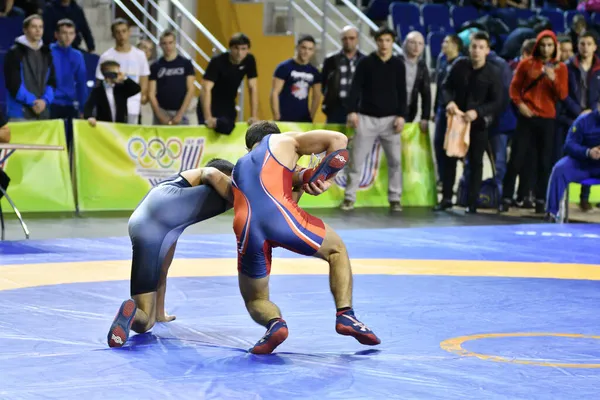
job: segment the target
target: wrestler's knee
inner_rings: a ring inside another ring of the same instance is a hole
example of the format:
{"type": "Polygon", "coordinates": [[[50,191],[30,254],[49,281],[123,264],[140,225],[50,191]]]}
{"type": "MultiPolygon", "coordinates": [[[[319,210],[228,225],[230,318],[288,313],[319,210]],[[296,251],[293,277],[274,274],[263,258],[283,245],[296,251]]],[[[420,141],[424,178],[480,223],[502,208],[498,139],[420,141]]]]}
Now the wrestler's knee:
{"type": "Polygon", "coordinates": [[[332,256],[341,254],[346,253],[346,246],[341,238],[330,226],[326,225],[326,234],[321,246],[315,256],[321,258],[325,260],[329,260],[332,256]]]}

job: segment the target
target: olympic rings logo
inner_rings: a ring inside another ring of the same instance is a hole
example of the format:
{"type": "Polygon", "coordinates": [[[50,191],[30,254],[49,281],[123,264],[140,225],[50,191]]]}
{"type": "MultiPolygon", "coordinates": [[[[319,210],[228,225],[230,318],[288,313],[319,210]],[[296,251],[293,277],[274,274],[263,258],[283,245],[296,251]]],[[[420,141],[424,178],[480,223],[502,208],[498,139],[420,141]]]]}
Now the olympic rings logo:
{"type": "Polygon", "coordinates": [[[180,159],[183,149],[183,144],[180,139],[172,137],[164,141],[160,138],[151,138],[148,142],[140,137],[134,137],[129,140],[127,149],[129,156],[139,164],[142,168],[152,168],[159,167],[163,169],[169,169],[180,159]]]}

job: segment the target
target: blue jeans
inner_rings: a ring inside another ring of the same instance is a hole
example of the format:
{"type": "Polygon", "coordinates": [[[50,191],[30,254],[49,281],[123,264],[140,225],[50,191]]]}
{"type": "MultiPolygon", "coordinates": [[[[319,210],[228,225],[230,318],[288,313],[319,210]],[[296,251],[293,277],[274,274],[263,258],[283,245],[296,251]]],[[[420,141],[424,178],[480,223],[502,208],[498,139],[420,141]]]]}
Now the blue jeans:
{"type": "Polygon", "coordinates": [[[594,178],[600,178],[600,167],[587,165],[569,156],[565,156],[560,160],[556,164],[553,169],[549,181],[546,199],[546,211],[555,216],[557,215],[560,207],[560,202],[564,194],[568,184],[575,182],[579,182],[585,179],[594,178]]]}
{"type": "MultiPolygon", "coordinates": [[[[495,179],[499,192],[500,199],[502,195],[503,180],[507,170],[507,147],[509,138],[508,134],[503,133],[501,134],[496,134],[488,138],[490,144],[494,162],[495,172],[495,179]]],[[[470,172],[468,164],[468,159],[465,159],[464,170],[463,175],[465,180],[468,182],[470,172]]]]}

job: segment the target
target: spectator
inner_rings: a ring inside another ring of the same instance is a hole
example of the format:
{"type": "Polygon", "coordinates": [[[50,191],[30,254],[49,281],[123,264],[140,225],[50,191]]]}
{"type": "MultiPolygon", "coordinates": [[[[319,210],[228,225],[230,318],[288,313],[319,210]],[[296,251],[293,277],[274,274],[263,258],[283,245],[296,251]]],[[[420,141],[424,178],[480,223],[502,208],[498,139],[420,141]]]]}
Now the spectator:
{"type": "Polygon", "coordinates": [[[491,0],[491,5],[494,7],[512,7],[522,9],[528,9],[529,7],[529,0],[491,0]]]}
{"type": "Polygon", "coordinates": [[[18,7],[14,6],[14,0],[0,0],[0,14],[0,18],[3,17],[10,17],[23,16],[25,15],[25,11],[18,7]]]}
{"type": "Polygon", "coordinates": [[[516,57],[509,62],[510,67],[513,72],[515,71],[520,61],[526,58],[531,56],[536,43],[536,39],[535,38],[531,39],[528,39],[523,42],[521,48],[520,52],[520,56],[516,57]]]}
{"type": "Polygon", "coordinates": [[[84,118],[88,119],[91,126],[96,126],[96,121],[127,123],[130,115],[128,108],[130,98],[138,94],[141,90],[140,85],[130,78],[129,78],[120,70],[120,66],[117,61],[108,60],[101,63],[99,68],[104,79],[98,82],[90,94],[84,108],[84,118]]]}
{"type": "MultiPolygon", "coordinates": [[[[508,141],[513,134],[516,128],[516,116],[510,99],[509,92],[510,85],[513,77],[513,72],[507,62],[493,51],[491,51],[486,58],[486,62],[493,66],[498,70],[502,83],[502,100],[501,113],[499,117],[494,119],[489,129],[488,140],[491,153],[491,160],[494,164],[495,170],[495,183],[498,189],[499,196],[498,200],[502,198],[502,185],[507,166],[507,155],[508,141]]],[[[467,182],[469,178],[470,168],[468,161],[465,164],[464,175],[467,182]]]]}
{"type": "Polygon", "coordinates": [[[55,38],[53,34],[56,31],[58,22],[64,19],[69,19],[75,24],[76,36],[72,45],[74,48],[82,50],[82,37],[85,42],[87,51],[93,53],[95,50],[95,44],[93,36],[83,10],[74,0],[53,0],[46,5],[43,14],[44,23],[46,30],[44,36],[44,42],[48,44],[52,43],[55,38]]]}
{"type": "Polygon", "coordinates": [[[437,165],[438,181],[441,183],[444,167],[443,162],[445,158],[444,147],[444,142],[447,125],[445,106],[443,103],[443,97],[441,94],[443,82],[454,61],[460,56],[463,50],[462,45],[462,41],[456,34],[449,34],[444,39],[442,45],[442,51],[438,57],[436,69],[436,94],[434,103],[435,113],[434,147],[437,165]]]}
{"type": "Polygon", "coordinates": [[[154,115],[154,125],[189,125],[189,120],[186,114],[195,91],[194,83],[195,79],[194,69],[191,61],[178,54],[176,47],[176,35],[171,31],[166,31],[160,35],[160,46],[164,55],[150,66],[149,96],[154,115]]]}
{"type": "Polygon", "coordinates": [[[309,63],[314,54],[315,48],[315,41],[312,36],[307,35],[300,38],[297,43],[295,57],[279,64],[274,73],[271,95],[271,107],[274,120],[278,121],[301,122],[312,122],[318,109],[321,97],[321,75],[316,67],[309,63]],[[309,95],[312,88],[312,103],[309,109],[309,95]]]}
{"type": "Polygon", "coordinates": [[[5,116],[2,112],[2,110],[0,110],[0,143],[9,143],[10,141],[10,130],[8,126],[7,125],[8,122],[5,116]]]}
{"type": "Polygon", "coordinates": [[[572,20],[570,29],[566,33],[571,39],[572,44],[572,48],[576,48],[578,45],[578,38],[580,34],[584,31],[589,30],[587,26],[587,22],[584,15],[580,14],[576,14],[572,20]]]}
{"type": "MultiPolygon", "coordinates": [[[[7,125],[7,121],[4,115],[0,109],[0,143],[10,143],[10,130],[7,125]]],[[[5,191],[7,190],[10,180],[10,179],[0,166],[0,187],[5,191]]],[[[0,190],[0,200],[4,195],[0,190]]]]}
{"type": "Polygon", "coordinates": [[[327,124],[345,124],[347,119],[347,110],[345,109],[344,102],[348,95],[358,61],[364,57],[364,54],[358,50],[359,34],[357,29],[351,26],[346,26],[341,30],[342,50],[331,55],[325,59],[322,74],[323,79],[322,88],[322,93],[324,97],[322,108],[327,117],[327,124]]]}
{"type": "Polygon", "coordinates": [[[219,133],[228,135],[234,130],[237,112],[236,107],[236,101],[238,90],[245,77],[247,77],[247,84],[250,97],[250,112],[251,116],[248,121],[249,126],[258,120],[258,89],[256,60],[253,55],[249,53],[251,46],[250,40],[244,33],[239,33],[232,36],[229,42],[229,51],[215,56],[211,59],[203,77],[201,97],[197,105],[198,124],[203,124],[219,133]]]}
{"type": "Polygon", "coordinates": [[[151,40],[145,39],[143,39],[138,42],[137,47],[139,49],[143,51],[145,55],[149,63],[153,57],[154,49],[154,45],[151,40]]]}
{"type": "Polygon", "coordinates": [[[44,27],[42,18],[38,15],[33,15],[24,19],[23,26],[24,35],[20,36],[15,40],[15,44],[7,53],[5,57],[4,72],[7,90],[7,102],[8,118],[12,120],[24,120],[47,119],[51,116],[49,108],[54,98],[55,76],[51,52],[48,46],[44,45],[41,39],[43,34],[44,27]]]}
{"type": "Polygon", "coordinates": [[[536,36],[535,30],[529,27],[518,27],[509,34],[506,38],[503,44],[500,56],[506,59],[511,59],[519,56],[522,45],[526,40],[531,39],[535,40],[536,36]]]}
{"type": "Polygon", "coordinates": [[[546,212],[551,220],[556,221],[560,206],[560,202],[568,185],[573,182],[578,182],[590,178],[600,178],[600,112],[596,107],[593,112],[581,114],[570,128],[567,137],[564,149],[566,154],[554,167],[551,173],[547,195],[546,212]]]}
{"type": "MultiPolygon", "coordinates": [[[[14,6],[17,7],[25,12],[25,16],[27,17],[31,16],[35,14],[42,15],[45,4],[45,0],[14,0],[14,6]]],[[[6,0],[9,1],[11,0],[6,0]]]]}
{"type": "MultiPolygon", "coordinates": [[[[469,48],[469,57],[460,58],[454,62],[443,84],[443,94],[447,112],[451,115],[457,114],[462,115],[466,122],[470,122],[470,143],[467,156],[470,171],[468,180],[467,213],[476,213],[482,177],[483,165],[483,158],[488,142],[488,131],[492,122],[502,110],[502,81],[497,77],[502,75],[497,68],[487,62],[487,57],[490,51],[490,39],[486,32],[479,31],[472,35],[469,48]]],[[[435,207],[436,211],[444,210],[452,207],[453,188],[455,183],[457,158],[445,156],[444,167],[442,201],[435,207]]]]}
{"type": "Polygon", "coordinates": [[[70,47],[75,37],[75,26],[73,22],[67,19],[59,21],[56,27],[56,34],[57,42],[50,45],[56,77],[56,87],[54,100],[50,108],[52,119],[65,119],[67,145],[70,150],[72,139],[72,119],[77,118],[79,109],[79,114],[83,114],[83,108],[87,99],[86,66],[81,52],[70,47]]]}
{"type": "Polygon", "coordinates": [[[431,115],[431,86],[429,72],[426,61],[422,56],[425,46],[424,36],[419,31],[413,31],[408,33],[403,45],[404,57],[403,57],[406,73],[407,106],[408,110],[407,118],[407,122],[413,122],[417,114],[419,94],[421,98],[421,103],[420,128],[422,133],[428,133],[429,119],[431,115]]]}
{"type": "MultiPolygon", "coordinates": [[[[558,131],[556,135],[557,140],[555,144],[556,150],[554,156],[554,163],[560,158],[565,140],[566,132],[578,116],[588,113],[597,108],[600,98],[600,58],[595,54],[597,50],[596,38],[592,33],[585,31],[579,36],[578,47],[578,54],[567,62],[569,89],[569,94],[563,103],[562,112],[558,120],[558,131]]],[[[583,184],[580,195],[580,210],[589,211],[593,206],[589,203],[590,187],[583,184]]]]}
{"type": "Polygon", "coordinates": [[[392,53],[394,40],[396,36],[394,31],[386,27],[382,27],[374,34],[378,50],[361,59],[357,66],[346,105],[348,112],[348,124],[355,129],[351,152],[348,179],[341,209],[347,211],[353,209],[364,165],[368,156],[377,140],[381,142],[388,164],[388,200],[392,211],[401,211],[402,175],[401,166],[401,135],[407,113],[406,72],[403,60],[392,53]]]}
{"type": "Polygon", "coordinates": [[[559,59],[561,62],[565,62],[571,58],[574,54],[573,47],[572,41],[571,43],[571,38],[567,36],[561,36],[558,38],[559,44],[559,59]]]}
{"type": "Polygon", "coordinates": [[[510,95],[519,112],[515,137],[506,175],[503,184],[503,201],[499,211],[507,211],[511,204],[515,186],[516,175],[525,171],[526,160],[534,153],[536,157],[535,163],[532,167],[536,169],[536,186],[535,193],[537,213],[543,213],[547,187],[551,166],[555,130],[556,102],[564,100],[568,94],[568,74],[566,66],[557,60],[557,40],[555,34],[551,31],[542,31],[538,36],[532,57],[526,58],[519,63],[510,88],[510,95]]]}
{"type": "Polygon", "coordinates": [[[130,28],[127,21],[123,19],[116,19],[111,26],[111,31],[115,41],[115,46],[111,48],[101,55],[96,72],[96,78],[100,81],[103,77],[99,66],[105,61],[109,60],[116,61],[121,67],[121,71],[140,86],[141,92],[129,98],[127,108],[128,112],[127,123],[132,124],[138,124],[141,111],[141,105],[147,103],[149,65],[144,52],[132,46],[130,42],[130,28]]]}

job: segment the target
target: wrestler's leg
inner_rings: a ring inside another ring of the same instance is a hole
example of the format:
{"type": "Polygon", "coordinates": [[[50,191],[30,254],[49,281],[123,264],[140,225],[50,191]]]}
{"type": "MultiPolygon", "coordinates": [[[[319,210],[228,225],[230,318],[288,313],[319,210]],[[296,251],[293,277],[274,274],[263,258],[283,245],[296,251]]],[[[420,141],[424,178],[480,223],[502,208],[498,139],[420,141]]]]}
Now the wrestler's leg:
{"type": "Polygon", "coordinates": [[[281,312],[277,306],[269,300],[269,278],[271,258],[271,247],[266,242],[263,246],[263,251],[257,254],[248,254],[240,255],[239,282],[240,291],[244,300],[247,309],[252,319],[259,324],[266,327],[267,331],[264,335],[249,351],[254,354],[269,354],[288,337],[288,330],[286,322],[281,317],[281,312]]]}
{"type": "Polygon", "coordinates": [[[352,286],[353,280],[351,266],[346,247],[343,241],[339,236],[329,225],[325,224],[326,233],[324,239],[320,248],[314,256],[327,261],[330,267],[329,275],[330,287],[337,309],[352,307],[352,286]]]}
{"type": "Polygon", "coordinates": [[[257,279],[248,277],[241,272],[239,274],[239,288],[247,309],[252,319],[258,324],[267,327],[271,320],[281,318],[281,312],[277,305],[269,300],[269,276],[257,279]]]}
{"type": "Polygon", "coordinates": [[[352,285],[353,281],[350,261],[346,247],[339,235],[329,226],[325,223],[325,236],[321,246],[315,256],[328,262],[330,269],[329,273],[330,283],[330,288],[333,295],[336,306],[336,332],[342,335],[351,336],[358,340],[361,344],[370,345],[376,345],[380,343],[380,339],[364,324],[357,319],[352,308],[352,285]]]}
{"type": "Polygon", "coordinates": [[[160,276],[157,290],[156,295],[156,322],[169,322],[175,319],[177,317],[173,315],[168,315],[165,310],[165,299],[167,279],[168,271],[172,262],[176,248],[177,242],[175,242],[171,247],[167,253],[165,259],[161,268],[161,272],[160,276]]]}
{"type": "MultiPolygon", "coordinates": [[[[131,296],[137,307],[131,329],[137,333],[143,333],[148,331],[153,327],[156,322],[169,322],[164,320],[167,316],[164,310],[164,305],[166,286],[166,277],[174,255],[176,244],[175,242],[168,251],[164,259],[161,269],[157,290],[150,292],[131,296]]],[[[169,321],[175,319],[174,315],[169,321]]]]}

